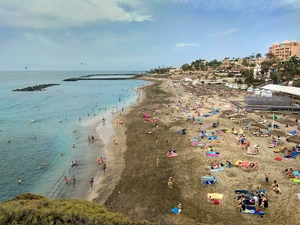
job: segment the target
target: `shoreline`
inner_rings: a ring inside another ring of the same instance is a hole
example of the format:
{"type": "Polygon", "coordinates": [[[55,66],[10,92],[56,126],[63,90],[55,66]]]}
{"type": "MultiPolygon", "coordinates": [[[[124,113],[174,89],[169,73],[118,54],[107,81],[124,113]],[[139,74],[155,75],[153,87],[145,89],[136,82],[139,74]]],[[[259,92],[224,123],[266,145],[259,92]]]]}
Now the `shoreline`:
{"type": "Polygon", "coordinates": [[[144,99],[143,88],[151,84],[148,83],[145,85],[137,88],[137,98],[135,102],[127,107],[121,115],[119,113],[115,116],[113,118],[112,122],[112,126],[115,132],[109,139],[106,150],[107,158],[107,171],[105,172],[105,176],[100,176],[99,182],[96,184],[100,186],[96,191],[95,189],[88,199],[88,200],[96,202],[100,204],[104,204],[113,192],[115,189],[121,178],[121,176],[125,168],[125,160],[124,155],[127,149],[126,142],[127,140],[126,135],[127,127],[125,124],[117,126],[116,122],[118,118],[119,119],[129,114],[133,106],[141,103],[144,99]],[[117,140],[118,145],[113,144],[113,140],[117,140]]]}
{"type": "MultiPolygon", "coordinates": [[[[101,172],[97,179],[98,181],[95,186],[92,192],[87,198],[87,200],[96,202],[100,204],[104,204],[109,197],[113,192],[118,183],[121,178],[122,173],[125,167],[125,160],[124,155],[127,149],[126,142],[126,135],[127,127],[123,122],[123,125],[117,125],[116,121],[129,114],[133,106],[139,104],[143,101],[144,97],[143,88],[151,84],[148,83],[144,85],[136,88],[135,101],[124,107],[124,111],[120,113],[120,111],[114,115],[110,115],[111,119],[110,124],[110,128],[112,129],[112,133],[104,138],[103,139],[105,143],[104,145],[106,154],[106,160],[104,160],[107,165],[106,173],[101,172]],[[112,140],[116,140],[118,143],[116,146],[112,140]]],[[[99,134],[104,131],[104,129],[99,130],[99,134]]],[[[101,126],[101,123],[98,125],[101,126]]]]}

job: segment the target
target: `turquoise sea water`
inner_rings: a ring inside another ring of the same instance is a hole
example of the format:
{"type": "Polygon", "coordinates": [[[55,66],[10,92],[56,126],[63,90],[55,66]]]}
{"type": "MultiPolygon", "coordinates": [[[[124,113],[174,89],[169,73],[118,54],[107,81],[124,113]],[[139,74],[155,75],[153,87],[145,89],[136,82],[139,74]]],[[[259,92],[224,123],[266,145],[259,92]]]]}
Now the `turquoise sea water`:
{"type": "Polygon", "coordinates": [[[96,158],[100,156],[105,157],[105,150],[97,145],[101,142],[100,136],[97,131],[97,127],[103,115],[108,118],[113,107],[118,103],[119,109],[126,107],[137,98],[135,88],[146,83],[142,81],[127,80],[62,82],[63,79],[98,73],[100,71],[78,71],[70,72],[21,71],[17,72],[0,72],[0,185],[1,189],[0,196],[0,201],[4,201],[24,192],[29,192],[41,194],[51,197],[84,198],[89,194],[89,181],[91,177],[99,177],[102,167],[96,163],[96,158]],[[13,89],[48,83],[58,83],[62,85],[49,87],[45,91],[33,92],[12,92],[13,89]],[[89,142],[87,137],[92,133],[97,139],[93,142],[89,142]],[[70,164],[72,160],[78,160],[78,166],[72,168],[70,164]],[[71,182],[65,186],[63,179],[66,175],[71,182]],[[46,162],[46,167],[40,170],[40,163],[46,162]],[[71,179],[74,174],[77,182],[73,185],[71,179]],[[22,181],[20,186],[17,181],[19,177],[22,181]],[[62,150],[64,155],[59,155],[62,150]],[[30,120],[35,121],[30,124],[30,120]],[[11,140],[10,145],[7,140],[11,140]],[[76,147],[72,148],[73,143],[76,147]]]}

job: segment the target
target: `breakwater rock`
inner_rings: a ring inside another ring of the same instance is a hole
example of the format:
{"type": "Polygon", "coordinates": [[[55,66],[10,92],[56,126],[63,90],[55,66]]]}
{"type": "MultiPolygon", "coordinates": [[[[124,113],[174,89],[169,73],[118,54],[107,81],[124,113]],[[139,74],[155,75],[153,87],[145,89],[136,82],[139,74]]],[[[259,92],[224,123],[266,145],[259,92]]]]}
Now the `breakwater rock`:
{"type": "Polygon", "coordinates": [[[78,77],[75,77],[62,80],[65,81],[71,81],[88,80],[126,80],[135,79],[142,76],[140,75],[142,74],[134,74],[131,73],[127,74],[95,74],[78,77]],[[110,76],[112,77],[107,77],[110,76]],[[114,77],[117,76],[119,77],[114,77]],[[123,76],[125,77],[122,77],[123,76]]]}
{"type": "Polygon", "coordinates": [[[31,86],[20,89],[16,89],[12,91],[20,91],[24,92],[35,91],[40,91],[45,90],[45,88],[52,86],[59,85],[61,84],[41,84],[39,85],[31,86]]]}

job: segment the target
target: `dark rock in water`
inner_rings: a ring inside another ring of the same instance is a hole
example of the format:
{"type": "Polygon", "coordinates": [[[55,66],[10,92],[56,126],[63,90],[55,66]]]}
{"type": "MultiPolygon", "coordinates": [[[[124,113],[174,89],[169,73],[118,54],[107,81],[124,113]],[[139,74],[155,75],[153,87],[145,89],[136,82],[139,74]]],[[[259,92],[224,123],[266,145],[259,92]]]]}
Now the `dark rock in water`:
{"type": "Polygon", "coordinates": [[[59,85],[61,84],[41,84],[39,85],[31,86],[20,89],[16,89],[12,91],[20,91],[24,92],[33,91],[43,91],[41,90],[45,91],[45,88],[52,86],[59,85]]]}

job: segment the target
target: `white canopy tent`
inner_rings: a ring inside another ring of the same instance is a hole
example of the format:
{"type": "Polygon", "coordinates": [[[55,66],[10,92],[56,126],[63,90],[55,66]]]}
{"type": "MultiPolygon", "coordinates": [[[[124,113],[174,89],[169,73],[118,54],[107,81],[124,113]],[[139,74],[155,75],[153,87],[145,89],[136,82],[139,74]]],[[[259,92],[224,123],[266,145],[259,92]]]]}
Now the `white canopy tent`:
{"type": "Polygon", "coordinates": [[[267,85],[261,88],[275,92],[280,92],[289,94],[293,95],[300,96],[300,88],[296,87],[281,86],[279,85],[278,85],[271,84],[267,85]]]}

